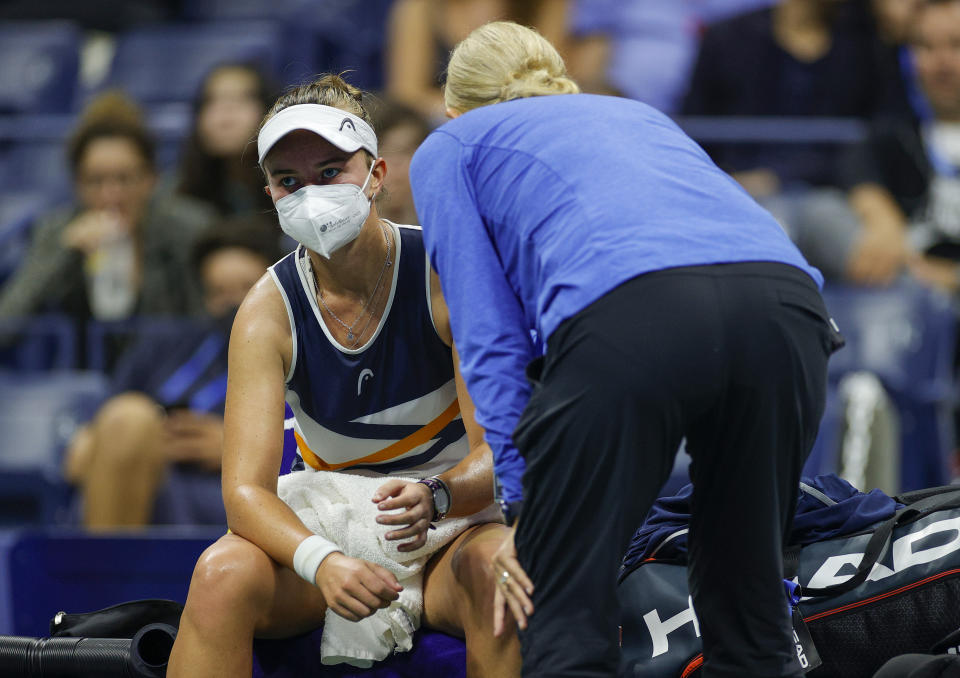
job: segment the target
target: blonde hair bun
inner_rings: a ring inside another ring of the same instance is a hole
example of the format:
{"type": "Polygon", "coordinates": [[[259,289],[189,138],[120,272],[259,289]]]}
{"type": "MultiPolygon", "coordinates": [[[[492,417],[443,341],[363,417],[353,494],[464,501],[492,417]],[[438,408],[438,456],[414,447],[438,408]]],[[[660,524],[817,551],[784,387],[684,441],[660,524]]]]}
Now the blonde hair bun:
{"type": "Polygon", "coordinates": [[[444,90],[445,104],[456,111],[465,112],[481,106],[522,98],[549,95],[578,93],[581,89],[567,75],[564,62],[554,47],[535,30],[512,22],[499,21],[486,24],[476,29],[453,49],[447,71],[447,78],[444,90]]]}

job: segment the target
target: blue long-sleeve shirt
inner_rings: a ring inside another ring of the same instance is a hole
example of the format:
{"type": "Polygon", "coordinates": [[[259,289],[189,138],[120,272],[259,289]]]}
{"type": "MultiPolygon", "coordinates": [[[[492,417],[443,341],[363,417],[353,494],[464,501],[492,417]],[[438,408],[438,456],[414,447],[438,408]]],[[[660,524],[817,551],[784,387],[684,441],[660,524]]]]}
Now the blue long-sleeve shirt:
{"type": "Polygon", "coordinates": [[[644,273],[683,266],[754,261],[782,262],[803,269],[820,285],[821,274],[807,264],[775,220],[757,204],[666,116],[637,101],[592,95],[557,95],[523,99],[475,109],[435,130],[415,154],[410,171],[414,197],[431,263],[439,274],[467,387],[475,404],[478,423],[484,427],[504,501],[519,501],[524,463],[510,438],[531,393],[523,369],[537,354],[530,334],[533,329],[546,342],[558,325],[622,283],[644,273]]]}

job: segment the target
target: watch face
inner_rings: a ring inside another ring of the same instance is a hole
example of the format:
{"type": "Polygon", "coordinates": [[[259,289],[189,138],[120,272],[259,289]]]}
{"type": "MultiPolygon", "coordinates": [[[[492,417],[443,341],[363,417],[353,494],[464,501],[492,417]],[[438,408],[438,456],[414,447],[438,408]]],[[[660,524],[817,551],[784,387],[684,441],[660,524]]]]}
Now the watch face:
{"type": "Polygon", "coordinates": [[[438,513],[444,514],[448,512],[450,508],[450,497],[443,487],[439,487],[432,491],[435,508],[438,513]]]}

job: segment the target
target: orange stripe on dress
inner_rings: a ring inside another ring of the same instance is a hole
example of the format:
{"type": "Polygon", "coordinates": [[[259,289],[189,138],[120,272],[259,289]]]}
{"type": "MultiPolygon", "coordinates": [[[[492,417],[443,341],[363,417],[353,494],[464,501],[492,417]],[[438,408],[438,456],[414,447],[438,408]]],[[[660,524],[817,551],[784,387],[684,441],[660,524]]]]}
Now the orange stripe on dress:
{"type": "Polygon", "coordinates": [[[294,435],[304,461],[316,470],[330,471],[356,465],[381,463],[396,458],[425,443],[430,441],[460,413],[459,400],[454,400],[439,416],[410,435],[372,454],[362,458],[342,463],[331,464],[325,461],[312,451],[298,432],[294,431],[294,435]]]}

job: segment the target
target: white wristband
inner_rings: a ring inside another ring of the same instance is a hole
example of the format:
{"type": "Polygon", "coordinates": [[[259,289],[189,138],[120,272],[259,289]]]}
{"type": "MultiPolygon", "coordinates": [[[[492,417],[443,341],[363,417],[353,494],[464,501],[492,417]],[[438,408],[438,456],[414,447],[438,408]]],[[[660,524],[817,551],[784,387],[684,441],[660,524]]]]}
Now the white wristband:
{"type": "Polygon", "coordinates": [[[316,573],[323,560],[332,553],[342,551],[336,544],[318,535],[313,535],[303,540],[298,546],[293,557],[293,568],[298,575],[312,585],[315,585],[316,573]]]}

